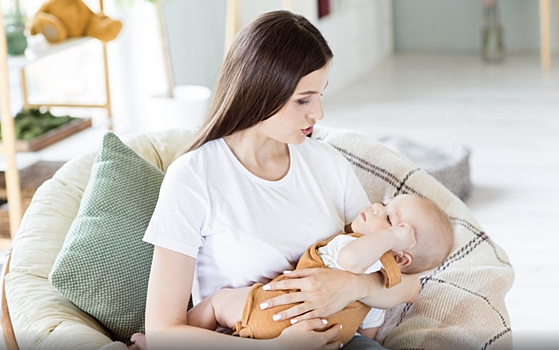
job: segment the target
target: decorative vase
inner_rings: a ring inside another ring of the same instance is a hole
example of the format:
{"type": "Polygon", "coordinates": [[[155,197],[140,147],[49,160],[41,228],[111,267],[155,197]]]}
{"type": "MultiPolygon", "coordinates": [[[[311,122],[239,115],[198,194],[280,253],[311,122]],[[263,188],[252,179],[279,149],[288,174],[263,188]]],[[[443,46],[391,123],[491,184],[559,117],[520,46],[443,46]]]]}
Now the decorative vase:
{"type": "Polygon", "coordinates": [[[503,31],[500,19],[498,0],[484,0],[484,24],[482,32],[482,58],[487,62],[502,62],[504,59],[503,31]]]}
{"type": "Polygon", "coordinates": [[[22,55],[27,47],[28,43],[24,31],[25,31],[25,27],[23,23],[13,23],[6,25],[5,31],[6,35],[7,49],[9,55],[12,56],[22,55]]]}
{"type": "Polygon", "coordinates": [[[13,11],[8,17],[7,15],[8,19],[5,24],[5,28],[6,40],[8,55],[15,56],[23,54],[28,45],[27,40],[25,33],[25,23],[24,19],[19,2],[19,0],[14,0],[14,6],[13,11]]]}

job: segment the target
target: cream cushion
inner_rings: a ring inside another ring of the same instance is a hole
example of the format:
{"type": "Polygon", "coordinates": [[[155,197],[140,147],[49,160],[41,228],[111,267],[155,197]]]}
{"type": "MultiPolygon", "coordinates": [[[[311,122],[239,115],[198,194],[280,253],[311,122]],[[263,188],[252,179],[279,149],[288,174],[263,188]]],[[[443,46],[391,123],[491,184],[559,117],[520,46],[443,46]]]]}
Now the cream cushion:
{"type": "MultiPolygon", "coordinates": [[[[119,343],[113,344],[106,330],[93,318],[80,310],[62,296],[48,283],[48,276],[59,251],[62,247],[66,235],[78,211],[80,202],[89,179],[92,165],[96,155],[95,150],[68,162],[49,180],[40,186],[24,216],[21,226],[12,245],[12,254],[9,273],[5,275],[6,297],[14,331],[20,349],[97,349],[107,345],[116,346],[125,344],[119,343]]],[[[170,130],[160,132],[137,135],[128,135],[122,140],[134,150],[163,171],[167,169],[177,151],[194,133],[190,130],[170,130]]]]}
{"type": "MultiPolygon", "coordinates": [[[[379,143],[359,133],[323,128],[316,128],[314,137],[321,138],[337,147],[352,163],[371,200],[377,200],[400,193],[414,193],[429,197],[443,207],[452,218],[455,230],[455,246],[449,258],[439,267],[421,276],[423,287],[418,301],[412,305],[403,305],[389,312],[379,337],[389,348],[459,349],[463,348],[510,349],[512,336],[504,298],[512,283],[513,272],[505,252],[486,235],[472,217],[466,206],[443,186],[415,165],[379,143]]],[[[78,309],[55,290],[47,280],[50,270],[79,207],[95,156],[94,151],[67,162],[50,180],[39,188],[23,219],[21,227],[13,243],[10,269],[6,277],[6,296],[15,335],[20,349],[127,349],[123,343],[112,342],[104,328],[94,319],[78,309]]],[[[165,172],[175,153],[194,133],[190,130],[168,130],[158,132],[124,137],[123,142],[165,172]]]]}

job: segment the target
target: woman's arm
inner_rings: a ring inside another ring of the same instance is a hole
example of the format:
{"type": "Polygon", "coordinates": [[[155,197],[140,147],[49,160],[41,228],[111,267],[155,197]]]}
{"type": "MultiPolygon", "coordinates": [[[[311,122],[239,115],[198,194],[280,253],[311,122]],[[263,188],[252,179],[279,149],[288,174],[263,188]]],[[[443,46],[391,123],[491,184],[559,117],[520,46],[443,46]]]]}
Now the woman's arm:
{"type": "Polygon", "coordinates": [[[371,279],[364,286],[369,288],[364,297],[357,299],[363,303],[372,307],[383,309],[389,309],[403,303],[413,303],[418,297],[421,287],[418,275],[412,275],[402,274],[402,279],[401,283],[389,289],[384,287],[384,280],[380,272],[368,275],[362,275],[363,277],[371,279]]]}
{"type": "Polygon", "coordinates": [[[148,288],[146,311],[146,340],[148,349],[260,349],[264,348],[273,349],[299,348],[304,349],[339,349],[339,343],[327,343],[339,333],[339,327],[331,327],[327,332],[316,332],[315,329],[321,329],[324,325],[321,320],[317,318],[288,327],[278,338],[266,340],[258,340],[229,336],[212,331],[187,325],[187,309],[195,268],[195,259],[185,255],[160,247],[155,246],[148,288]]]}
{"type": "Polygon", "coordinates": [[[369,338],[374,340],[379,331],[380,327],[372,327],[374,328],[369,328],[365,329],[359,328],[358,331],[361,335],[369,338]]]}
{"type": "Polygon", "coordinates": [[[270,290],[300,290],[300,292],[290,293],[267,300],[268,307],[293,303],[301,303],[277,314],[280,320],[295,318],[299,321],[319,317],[326,317],[339,311],[352,302],[358,300],[369,306],[384,309],[392,308],[404,302],[414,302],[420,290],[420,284],[417,275],[402,275],[402,282],[391,289],[385,289],[382,275],[378,273],[360,275],[338,270],[318,268],[296,270],[287,274],[288,279],[269,283],[270,290]]]}

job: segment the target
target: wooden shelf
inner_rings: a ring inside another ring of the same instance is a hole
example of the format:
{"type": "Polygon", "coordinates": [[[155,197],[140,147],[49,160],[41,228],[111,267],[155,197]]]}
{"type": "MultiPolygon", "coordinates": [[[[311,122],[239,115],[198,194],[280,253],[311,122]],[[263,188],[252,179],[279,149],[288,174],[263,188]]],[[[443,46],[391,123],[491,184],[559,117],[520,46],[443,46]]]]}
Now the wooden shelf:
{"type": "MultiPolygon", "coordinates": [[[[18,152],[34,152],[42,149],[91,126],[92,122],[91,118],[80,118],[51,130],[42,135],[31,140],[16,140],[15,145],[15,150],[18,152]]],[[[0,153],[2,150],[2,144],[0,141],[0,153]]]]}
{"type": "MultiPolygon", "coordinates": [[[[29,103],[28,98],[26,71],[27,66],[43,58],[85,43],[94,39],[85,37],[81,38],[70,39],[58,44],[37,43],[35,51],[27,49],[24,55],[8,57],[2,12],[0,7],[0,115],[2,123],[2,143],[0,149],[0,154],[6,158],[6,186],[8,200],[10,204],[9,215],[11,238],[15,235],[20,224],[24,208],[22,201],[19,173],[16,157],[17,152],[32,152],[43,148],[79,131],[91,126],[91,119],[86,119],[72,123],[58,130],[28,142],[15,141],[14,122],[10,108],[9,72],[17,69],[20,73],[20,84],[22,91],[24,108],[40,107],[29,103]]],[[[40,104],[45,107],[62,106],[81,108],[101,108],[106,110],[109,121],[109,129],[112,129],[112,107],[110,97],[108,64],[107,43],[101,42],[105,87],[106,103],[98,105],[68,104],[40,104]]],[[[103,0],[99,0],[100,13],[103,13],[103,0]]],[[[29,40],[36,40],[41,38],[34,37],[29,40]]]]}
{"type": "MultiPolygon", "coordinates": [[[[54,174],[65,162],[55,162],[39,161],[25,168],[20,171],[21,189],[23,208],[26,209],[29,205],[33,196],[40,185],[45,181],[51,178],[54,174]]],[[[10,239],[10,234],[8,213],[8,206],[5,202],[7,201],[7,192],[4,172],[0,172],[0,239],[10,239]]]]}
{"type": "Polygon", "coordinates": [[[83,44],[94,39],[88,37],[68,39],[61,43],[51,44],[46,41],[43,36],[39,34],[36,38],[32,38],[28,39],[37,41],[36,47],[42,47],[42,49],[33,50],[28,47],[23,55],[15,56],[9,56],[7,62],[8,68],[9,70],[16,69],[21,69],[41,59],[49,56],[83,44]]]}

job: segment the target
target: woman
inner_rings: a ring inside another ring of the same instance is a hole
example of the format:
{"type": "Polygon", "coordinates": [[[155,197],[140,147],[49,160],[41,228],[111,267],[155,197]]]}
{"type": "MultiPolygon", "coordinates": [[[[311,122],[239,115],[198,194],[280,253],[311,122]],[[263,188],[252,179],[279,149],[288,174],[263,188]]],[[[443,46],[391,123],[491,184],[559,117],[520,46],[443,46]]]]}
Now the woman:
{"type": "MultiPolygon", "coordinates": [[[[340,271],[320,269],[309,269],[291,272],[289,280],[270,284],[271,289],[297,289],[301,292],[271,299],[261,304],[262,308],[296,302],[301,304],[274,315],[275,320],[296,318],[296,322],[275,339],[259,340],[240,338],[189,326],[186,313],[190,292],[195,303],[223,288],[243,288],[258,282],[267,282],[284,271],[290,270],[309,244],[342,231],[368,203],[367,197],[348,163],[336,150],[324,143],[307,138],[316,122],[324,117],[320,97],[326,86],[332,52],[318,30],[303,17],[284,11],[265,13],[239,33],[225,59],[206,120],[192,141],[169,168],[162,186],[158,203],[144,239],[155,246],[146,307],[146,338],[148,348],[241,349],[335,349],[342,345],[331,341],[340,329],[339,325],[331,325],[327,331],[316,332],[325,327],[322,318],[338,311],[356,299],[378,308],[393,307],[391,303],[380,305],[374,299],[383,293],[394,295],[394,300],[413,300],[419,292],[417,278],[404,279],[403,283],[387,292],[377,274],[362,276],[340,271]]],[[[354,339],[344,346],[357,349],[369,349],[379,345],[372,340],[354,339]]]]}

